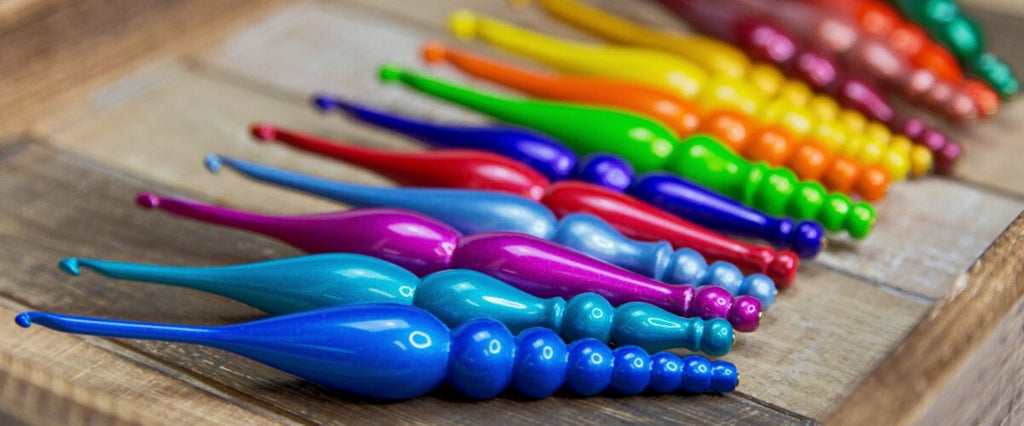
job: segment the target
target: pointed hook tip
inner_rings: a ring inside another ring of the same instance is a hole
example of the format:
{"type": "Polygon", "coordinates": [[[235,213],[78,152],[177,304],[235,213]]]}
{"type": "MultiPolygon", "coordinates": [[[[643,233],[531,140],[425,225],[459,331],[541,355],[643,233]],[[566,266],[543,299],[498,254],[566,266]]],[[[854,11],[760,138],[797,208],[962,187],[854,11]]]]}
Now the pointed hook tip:
{"type": "Polygon", "coordinates": [[[394,64],[382,64],[379,69],[379,75],[380,79],[384,82],[391,82],[395,81],[400,80],[403,74],[402,69],[398,66],[394,64]]]}
{"type": "Polygon", "coordinates": [[[428,63],[436,63],[442,61],[446,56],[448,52],[447,47],[439,41],[429,41],[423,45],[421,49],[422,58],[428,63]]]}
{"type": "Polygon", "coordinates": [[[135,200],[137,205],[145,209],[149,209],[158,208],[160,205],[161,199],[158,195],[148,192],[142,192],[137,195],[135,200]]]}
{"type": "Polygon", "coordinates": [[[477,32],[478,18],[477,14],[469,10],[463,9],[454,11],[449,18],[449,29],[457,38],[465,40],[471,39],[475,37],[477,32]]]}
{"type": "Polygon", "coordinates": [[[32,312],[25,312],[19,314],[15,317],[15,321],[20,327],[24,328],[28,328],[31,326],[33,314],[32,312]]]}
{"type": "Polygon", "coordinates": [[[329,112],[334,110],[343,108],[344,106],[340,99],[334,96],[324,93],[317,93],[312,96],[312,105],[321,112],[329,112]]]}
{"type": "Polygon", "coordinates": [[[64,259],[59,262],[59,266],[61,270],[70,275],[75,276],[79,276],[81,272],[80,271],[80,260],[74,257],[70,257],[64,259]]]}
{"type": "Polygon", "coordinates": [[[277,139],[278,133],[278,128],[273,125],[265,123],[255,123],[250,126],[250,133],[257,141],[273,141],[277,139]]]}
{"type": "Polygon", "coordinates": [[[207,169],[212,173],[216,173],[220,170],[223,165],[223,159],[220,155],[216,154],[208,154],[204,159],[204,163],[207,169]]]}

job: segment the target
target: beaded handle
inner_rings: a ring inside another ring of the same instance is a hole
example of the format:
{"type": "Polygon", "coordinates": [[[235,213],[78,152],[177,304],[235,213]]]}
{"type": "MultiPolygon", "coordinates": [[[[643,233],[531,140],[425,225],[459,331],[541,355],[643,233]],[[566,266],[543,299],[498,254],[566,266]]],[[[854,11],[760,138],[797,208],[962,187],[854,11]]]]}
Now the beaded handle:
{"type": "Polygon", "coordinates": [[[803,179],[820,180],[828,189],[851,194],[855,190],[869,201],[880,200],[888,189],[889,177],[880,167],[862,168],[859,163],[845,156],[835,158],[818,144],[806,143],[798,144],[787,131],[771,127],[763,129],[754,137],[754,123],[744,115],[729,110],[714,112],[702,119],[697,108],[684,99],[666,92],[631,83],[569,76],[544,76],[436,43],[429,43],[423,48],[424,56],[433,61],[444,59],[472,75],[518,89],[538,97],[617,107],[653,118],[673,129],[677,135],[688,136],[699,130],[720,130],[713,135],[729,138],[731,147],[751,160],[763,160],[776,165],[785,163],[803,179]],[[720,119],[724,115],[735,118],[734,123],[720,119]],[[754,141],[747,147],[747,140],[754,141]]]}
{"type": "MultiPolygon", "coordinates": [[[[706,274],[707,270],[702,268],[696,273],[681,273],[681,267],[706,263],[700,255],[692,251],[672,253],[668,246],[630,240],[617,232],[598,218],[577,216],[559,221],[546,205],[515,196],[485,192],[448,189],[388,188],[374,188],[316,178],[306,175],[230,158],[220,158],[220,162],[252,178],[312,193],[345,203],[369,206],[401,208],[419,212],[440,220],[467,234],[502,231],[515,231],[548,239],[591,256],[638,273],[675,282],[699,285],[719,285],[754,296],[760,297],[770,304],[773,297],[767,292],[766,277],[750,277],[750,285],[741,285],[741,281],[728,279],[732,274],[706,274]],[[460,206],[456,210],[447,206],[460,206]]],[[[692,239],[692,246],[704,251],[719,247],[727,247],[734,250],[723,260],[739,260],[743,249],[774,251],[768,248],[752,248],[711,231],[690,224],[693,233],[702,237],[692,239]]],[[[724,265],[715,269],[730,268],[724,265]]]]}
{"type": "MultiPolygon", "coordinates": [[[[568,297],[593,290],[588,285],[606,289],[602,294],[616,305],[632,301],[648,301],[685,317],[727,318],[741,331],[754,331],[760,318],[761,305],[758,299],[742,295],[734,300],[727,289],[706,284],[697,290],[715,297],[696,302],[684,294],[671,301],[663,295],[680,292],[694,294],[693,286],[669,285],[631,272],[560,245],[519,233],[484,233],[461,238],[457,232],[429,218],[409,212],[387,211],[378,218],[358,210],[308,217],[261,217],[263,230],[277,228],[264,233],[305,245],[317,241],[313,247],[329,252],[346,251],[382,258],[419,274],[452,268],[464,268],[486,273],[532,294],[544,297],[568,297]],[[519,255],[528,257],[542,253],[549,269],[538,268],[528,262],[519,262],[513,267],[509,257],[519,255]],[[559,283],[555,276],[566,277],[577,276],[581,280],[568,285],[559,283]],[[332,241],[331,236],[353,234],[345,241],[332,241]],[[472,240],[484,248],[464,248],[472,240]],[[475,259],[480,263],[460,264],[460,259],[475,259]],[[346,228],[356,224],[359,228],[346,228]]],[[[730,288],[766,297],[769,303],[774,300],[774,286],[761,276],[744,279],[721,268],[708,268],[704,273],[708,282],[741,283],[730,288]]],[[[252,221],[246,213],[180,200],[176,203],[160,201],[160,204],[187,206],[183,215],[230,226],[234,216],[242,216],[243,223],[252,221]],[[195,210],[203,211],[201,215],[192,215],[195,210]]],[[[699,266],[703,260],[698,261],[689,264],[699,266]]]]}
{"type": "Polygon", "coordinates": [[[683,318],[648,304],[633,302],[614,308],[604,299],[592,292],[575,296],[567,302],[561,298],[541,299],[481,273],[465,270],[447,270],[428,275],[421,280],[407,270],[379,259],[355,254],[330,253],[223,267],[187,267],[137,264],[94,259],[68,258],[61,261],[61,269],[70,274],[78,276],[83,268],[91,269],[107,277],[172,285],[201,290],[234,299],[272,314],[279,315],[326,307],[367,303],[393,303],[414,305],[430,312],[451,328],[483,316],[503,323],[514,333],[538,326],[554,329],[570,341],[586,338],[595,338],[605,342],[613,341],[621,345],[632,344],[649,351],[682,348],[718,356],[726,354],[732,348],[734,337],[732,326],[724,319],[683,318]]]}
{"type": "Polygon", "coordinates": [[[556,333],[542,328],[529,329],[516,337],[500,322],[479,318],[450,331],[440,321],[419,308],[390,304],[368,304],[319,309],[223,327],[203,327],[133,322],[25,311],[15,318],[23,328],[34,324],[69,333],[171,341],[198,344],[227,350],[316,383],[355,394],[384,399],[405,399],[419,396],[447,382],[465,396],[477,399],[494,398],[510,386],[524,395],[535,398],[547,397],[562,387],[586,397],[610,389],[629,395],[647,390],[658,393],[732,392],[738,381],[735,365],[722,361],[711,362],[697,355],[681,358],[668,352],[651,355],[634,346],[623,346],[613,350],[597,340],[585,339],[566,345],[556,333]]]}
{"type": "Polygon", "coordinates": [[[1009,97],[1018,94],[1021,84],[1007,64],[990,52],[986,51],[984,37],[976,22],[964,14],[962,10],[955,2],[948,0],[938,0],[925,3],[900,0],[895,0],[891,2],[899,7],[906,17],[917,22],[938,41],[950,49],[961,63],[971,72],[984,80],[1003,97],[1009,97]]]}

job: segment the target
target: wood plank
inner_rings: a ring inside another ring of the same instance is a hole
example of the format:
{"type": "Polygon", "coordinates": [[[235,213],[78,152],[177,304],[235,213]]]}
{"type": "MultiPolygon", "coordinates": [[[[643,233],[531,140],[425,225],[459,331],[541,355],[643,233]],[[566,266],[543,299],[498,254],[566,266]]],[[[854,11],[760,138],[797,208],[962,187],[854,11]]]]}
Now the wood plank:
{"type": "Polygon", "coordinates": [[[144,1],[126,0],[109,1],[38,0],[30,1],[5,2],[0,19],[0,45],[4,46],[4,53],[0,58],[0,100],[4,106],[0,119],[0,137],[24,132],[51,114],[53,110],[78,98],[114,76],[128,72],[153,59],[194,49],[214,41],[233,26],[265,11],[277,2],[273,0],[248,1],[228,0],[210,2],[198,0],[148,0],[144,1]]]}
{"type": "MultiPolygon", "coordinates": [[[[950,132],[964,141],[967,152],[962,164],[958,167],[957,176],[969,181],[1003,190],[1024,198],[1024,169],[1016,159],[1024,157],[1024,147],[1018,139],[1024,130],[1024,101],[1019,97],[1007,103],[999,114],[984,122],[950,132]]],[[[1017,73],[1018,78],[1024,78],[1024,55],[1019,46],[1022,25],[1024,25],[1024,13],[1013,16],[992,12],[970,10],[972,14],[984,28],[987,35],[987,45],[1017,73]]],[[[1008,10],[1011,4],[1017,4],[1020,12],[1024,12],[1024,2],[999,2],[1008,10]]]]}
{"type": "Polygon", "coordinates": [[[726,358],[743,369],[741,392],[759,401],[816,419],[821,419],[834,409],[853,390],[860,381],[900,340],[928,308],[928,304],[884,288],[876,287],[834,272],[813,266],[802,268],[799,283],[779,296],[778,302],[769,310],[759,330],[755,333],[740,335],[736,347],[726,358]]]}
{"type": "MultiPolygon", "coordinates": [[[[239,131],[250,118],[271,112],[279,117],[279,122],[346,139],[371,144],[402,144],[396,137],[377,132],[371,134],[352,123],[333,118],[312,120],[304,103],[288,103],[198,75],[188,74],[171,77],[118,108],[108,110],[85,125],[57,135],[64,145],[151,178],[236,205],[262,210],[285,210],[320,209],[320,202],[281,191],[269,191],[267,186],[203,175],[197,160],[211,146],[224,146],[226,150],[238,150],[244,158],[255,158],[316,173],[330,172],[335,178],[348,181],[361,181],[351,168],[308,162],[313,159],[283,150],[270,152],[270,147],[256,146],[239,131]],[[136,145],[143,131],[151,133],[147,148],[136,145]]],[[[835,272],[807,266],[801,276],[798,288],[781,296],[782,302],[768,317],[763,331],[750,338],[750,349],[737,351],[736,359],[746,371],[743,394],[809,417],[821,416],[909,329],[927,305],[904,295],[896,296],[835,272]],[[865,324],[869,327],[837,344],[831,331],[847,327],[846,323],[865,324]],[[786,364],[801,364],[801,369],[779,369],[786,364]],[[785,393],[779,391],[778,382],[788,383],[785,393]],[[792,343],[797,335],[802,344],[795,347],[792,343]],[[838,361],[843,369],[833,368],[838,361]]],[[[296,19],[315,27],[315,18],[296,19]]]]}
{"type": "MultiPolygon", "coordinates": [[[[1020,255],[1024,250],[1024,215],[1020,215],[958,282],[949,295],[934,306],[929,313],[885,360],[843,404],[829,420],[836,424],[871,424],[904,422],[912,420],[918,412],[931,404],[931,397],[958,374],[970,354],[975,353],[1024,295],[1024,260],[1020,255]]],[[[963,371],[976,379],[977,372],[963,371]]]]}
{"type": "MultiPolygon", "coordinates": [[[[967,126],[959,126],[937,123],[938,127],[943,128],[964,145],[968,153],[957,171],[956,177],[982,185],[1010,192],[1024,198],[1024,169],[1016,164],[1016,159],[1024,155],[1024,146],[1013,137],[1024,130],[1024,101],[1019,100],[1010,101],[1001,113],[994,118],[967,126]]],[[[366,6],[425,28],[446,32],[447,15],[454,9],[468,8],[493,15],[530,28],[540,29],[544,32],[583,41],[598,40],[547,16],[536,5],[511,8],[500,2],[481,2],[469,0],[447,0],[428,10],[410,9],[401,0],[370,1],[355,0],[366,6]]],[[[1014,45],[1018,38],[1012,36],[1024,22],[1021,17],[1012,17],[990,12],[974,13],[990,35],[988,42],[992,49],[1017,70],[1024,70],[1024,54],[1014,45]]],[[[610,0],[596,0],[590,2],[626,18],[660,29],[688,32],[687,26],[652,2],[618,2],[610,0]]],[[[463,43],[478,48],[487,55],[512,56],[499,54],[499,48],[486,48],[484,42],[463,43]]],[[[922,110],[910,110],[911,114],[921,116],[922,110]]],[[[926,113],[924,118],[934,121],[926,113]]],[[[252,73],[262,72],[251,68],[252,73]]],[[[229,66],[232,61],[222,61],[229,66]]]]}
{"type": "MultiPolygon", "coordinates": [[[[133,320],[203,324],[222,324],[250,319],[261,315],[252,309],[228,300],[185,289],[118,282],[88,274],[73,279],[60,275],[54,263],[65,255],[102,256],[121,260],[198,265],[225,264],[292,255],[295,251],[258,237],[139,211],[126,200],[141,189],[161,189],[163,185],[131,178],[70,154],[35,145],[0,165],[0,194],[7,202],[0,206],[0,237],[19,250],[3,250],[0,262],[9,273],[0,278],[0,298],[6,305],[74,314],[124,318],[133,320]]],[[[208,415],[215,424],[221,416],[235,416],[237,422],[272,421],[324,423],[421,423],[548,422],[553,419],[591,424],[650,422],[802,423],[803,419],[755,404],[735,395],[686,397],[617,397],[577,398],[561,396],[529,402],[512,396],[472,403],[443,390],[411,401],[382,405],[299,381],[285,374],[226,352],[181,344],[74,337],[42,329],[9,331],[6,335],[27,336],[23,343],[4,345],[0,353],[26,356],[34,351],[50,351],[38,366],[54,377],[73,378],[71,386],[103,380],[124,386],[122,397],[136,407],[150,407],[144,400],[164,398],[151,413],[142,412],[144,422],[163,416],[171,423],[190,415],[208,415]],[[174,399],[174,387],[150,377],[159,376],[153,369],[198,387],[181,393],[190,397],[205,390],[267,419],[258,419],[231,406],[221,412],[198,406],[203,400],[197,396],[190,404],[174,399]],[[106,371],[110,364],[91,365],[101,358],[131,357],[143,372],[128,369],[126,377],[106,371]],[[56,342],[47,345],[33,338],[56,342]]]]}
{"type": "MultiPolygon", "coordinates": [[[[118,200],[121,206],[110,205],[111,200],[129,196],[140,183],[111,188],[110,177],[92,173],[96,167],[77,162],[26,142],[18,155],[6,157],[0,165],[0,195],[5,201],[0,209],[0,238],[5,242],[0,250],[0,262],[6,272],[0,278],[0,317],[11,319],[17,310],[50,309],[60,312],[105,316],[115,313],[177,310],[184,315],[164,315],[164,319],[188,322],[209,314],[210,303],[203,309],[183,309],[207,298],[147,294],[144,288],[131,288],[107,283],[108,287],[98,287],[95,278],[69,281],[57,271],[56,262],[62,257],[75,254],[167,261],[162,253],[175,253],[170,244],[158,244],[150,238],[163,233],[162,239],[173,241],[175,234],[156,231],[156,222],[145,226],[127,217],[133,215],[126,197],[118,200]],[[118,231],[121,226],[135,227],[134,239],[118,231]],[[81,190],[95,190],[107,196],[83,196],[81,190]],[[69,174],[59,183],[54,178],[63,167],[69,174]],[[123,307],[112,307],[111,300],[127,302],[123,307]],[[125,294],[133,294],[135,302],[120,298],[125,294]],[[143,305],[152,303],[165,309],[154,309],[143,305]],[[34,179],[49,172],[49,179],[34,179]],[[82,219],[106,216],[104,220],[82,219]]],[[[257,417],[253,412],[233,402],[195,386],[191,379],[167,367],[153,368],[153,361],[102,339],[68,335],[40,329],[23,330],[10,321],[0,321],[0,334],[7,337],[0,353],[0,409],[33,424],[138,423],[161,424],[247,424],[257,417]]],[[[175,251],[189,254],[196,246],[187,243],[175,251]]],[[[200,248],[192,260],[198,264],[205,259],[200,248]]],[[[153,315],[150,320],[165,320],[153,315]]]]}
{"type": "Polygon", "coordinates": [[[1022,298],[982,345],[978,346],[958,370],[956,377],[949,381],[918,413],[914,423],[919,425],[952,424],[1002,424],[1017,425],[1024,424],[1024,351],[1020,350],[1024,345],[1024,300],[1022,298]]]}
{"type": "MultiPolygon", "coordinates": [[[[213,50],[207,60],[213,66],[289,93],[297,97],[317,91],[317,87],[338,87],[341,94],[376,104],[384,104],[408,114],[420,116],[436,116],[442,111],[460,112],[456,107],[432,102],[421,104],[405,103],[406,99],[425,99],[409,91],[396,93],[394,87],[382,87],[374,80],[376,63],[393,60],[405,63],[413,61],[420,43],[440,33],[440,24],[435,24],[435,31],[407,29],[396,32],[389,29],[400,26],[398,22],[340,5],[309,4],[287,8],[227,40],[223,46],[213,50]],[[335,48],[317,55],[306,50],[314,38],[335,48]],[[339,28],[349,29],[388,48],[365,52],[365,40],[339,28]],[[329,63],[353,63],[328,77],[322,76],[329,63]],[[299,65],[301,56],[316,57],[315,63],[299,65]]],[[[841,236],[834,239],[830,249],[819,260],[822,264],[932,298],[942,297],[958,273],[966,269],[985,247],[1024,207],[1024,202],[978,191],[971,187],[945,180],[930,179],[897,185],[887,200],[879,205],[879,223],[872,237],[862,242],[854,242],[841,236]],[[937,233],[933,229],[949,229],[955,232],[937,233]]],[[[554,25],[534,10],[531,16],[546,27],[554,25]]],[[[435,8],[427,14],[445,13],[446,8],[435,8]]],[[[453,70],[439,67],[446,76],[453,70]]],[[[399,9],[405,14],[412,15],[408,9],[399,9]]]]}

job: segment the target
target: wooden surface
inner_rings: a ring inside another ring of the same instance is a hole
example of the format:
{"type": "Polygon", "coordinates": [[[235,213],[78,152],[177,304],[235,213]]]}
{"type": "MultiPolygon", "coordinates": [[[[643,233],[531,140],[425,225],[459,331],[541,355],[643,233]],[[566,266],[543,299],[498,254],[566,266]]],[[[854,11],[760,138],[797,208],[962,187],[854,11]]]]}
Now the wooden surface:
{"type": "MultiPolygon", "coordinates": [[[[384,185],[389,182],[371,173],[276,146],[255,144],[247,135],[248,123],[266,121],[357,143],[400,149],[421,149],[414,142],[310,110],[306,97],[321,89],[408,114],[454,122],[485,122],[478,115],[375,81],[376,66],[385,60],[421,68],[417,48],[428,38],[455,42],[443,30],[448,11],[466,6],[565,37],[594,40],[546,17],[534,7],[511,8],[504,2],[305,1],[287,4],[267,1],[242,8],[232,1],[168,1],[155,8],[126,1],[117,17],[103,15],[92,2],[74,3],[97,18],[87,22],[59,17],[74,13],[63,0],[27,1],[0,11],[0,43],[16,42],[13,56],[0,56],[0,95],[5,106],[0,123],[0,223],[0,318],[28,309],[163,322],[222,324],[258,318],[262,314],[241,304],[189,290],[102,279],[89,273],[74,279],[59,273],[55,262],[66,256],[90,256],[129,261],[192,265],[224,265],[295,255],[299,252],[264,238],[135,209],[131,201],[137,191],[154,190],[268,213],[300,213],[342,208],[335,204],[250,182],[228,173],[212,176],[202,166],[202,156],[213,151],[348,181],[384,185]],[[54,35],[31,23],[49,19],[62,24],[54,35]],[[12,57],[30,66],[16,67],[12,57]]],[[[321,388],[221,351],[177,344],[71,336],[39,328],[21,330],[10,321],[0,323],[0,407],[9,417],[32,423],[439,423],[555,422],[596,423],[805,423],[818,421],[933,424],[938,419],[971,423],[1021,420],[1024,359],[1019,355],[1024,318],[1021,249],[1024,244],[1024,218],[1007,228],[1024,207],[1024,167],[1020,167],[1024,102],[1015,101],[991,121],[956,130],[970,154],[956,176],[900,183],[879,207],[880,222],[874,235],[862,243],[836,237],[819,260],[804,263],[795,286],[782,294],[757,333],[741,335],[734,352],[726,356],[743,371],[739,391],[726,396],[553,398],[530,402],[509,395],[487,402],[468,402],[442,390],[412,401],[380,405],[321,388]]],[[[1022,19],[982,11],[976,15],[990,25],[992,44],[1024,70],[1024,57],[1009,44],[1022,19]]],[[[679,30],[685,27],[650,3],[597,2],[637,21],[679,30]]],[[[465,47],[525,65],[536,65],[474,42],[465,47]]],[[[446,67],[430,71],[464,81],[472,81],[446,67]]]]}

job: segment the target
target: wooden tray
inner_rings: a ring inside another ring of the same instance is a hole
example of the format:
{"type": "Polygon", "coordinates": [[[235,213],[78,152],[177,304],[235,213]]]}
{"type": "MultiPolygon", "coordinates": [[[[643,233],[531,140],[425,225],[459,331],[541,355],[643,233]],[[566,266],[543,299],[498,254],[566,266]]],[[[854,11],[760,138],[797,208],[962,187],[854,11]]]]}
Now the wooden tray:
{"type": "MultiPolygon", "coordinates": [[[[455,43],[443,29],[447,13],[467,6],[558,35],[594,40],[543,15],[536,7],[461,0],[431,2],[373,1],[22,0],[0,6],[0,216],[0,318],[30,309],[148,321],[222,324],[258,318],[261,313],[238,303],[189,290],[100,279],[94,273],[71,279],[58,271],[56,261],[70,255],[184,265],[224,265],[299,254],[266,238],[191,222],[133,207],[133,195],[143,190],[182,195],[246,209],[283,214],[337,209],[337,205],[202,169],[202,156],[213,151],[353,182],[389,184],[371,173],[272,145],[260,146],[246,135],[249,122],[267,121],[362,144],[414,150],[413,142],[312,111],[306,96],[323,89],[401,112],[448,121],[484,122],[482,117],[376,81],[375,68],[384,60],[419,67],[418,46],[431,38],[455,43]]],[[[1019,162],[1024,153],[1024,102],[1013,101],[995,119],[954,131],[970,152],[956,175],[899,183],[879,208],[880,222],[873,236],[862,242],[833,237],[827,253],[803,265],[796,285],[783,293],[757,333],[742,336],[728,358],[742,369],[743,382],[735,394],[720,396],[555,397],[531,402],[510,395],[483,402],[470,402],[444,391],[402,403],[376,404],[319,387],[222,351],[176,344],[73,336],[38,328],[23,331],[10,321],[0,322],[0,409],[7,413],[0,421],[40,423],[467,423],[808,423],[830,419],[840,424],[1022,422],[1024,293],[1024,169],[1019,162]]],[[[1016,44],[1024,18],[978,10],[993,47],[1024,71],[1024,55],[1016,44]]],[[[651,3],[600,1],[601,6],[648,24],[677,29],[684,27],[651,3]]],[[[472,42],[470,49],[529,65],[527,61],[472,42]]],[[[434,72],[459,80],[470,80],[441,65],[434,72]]]]}

